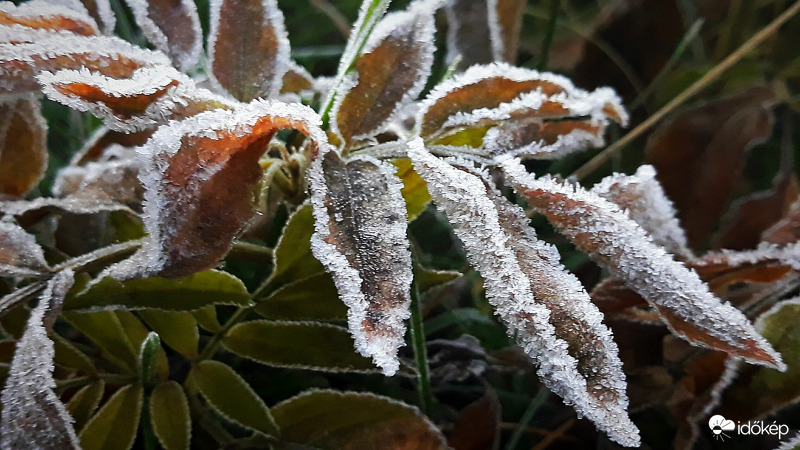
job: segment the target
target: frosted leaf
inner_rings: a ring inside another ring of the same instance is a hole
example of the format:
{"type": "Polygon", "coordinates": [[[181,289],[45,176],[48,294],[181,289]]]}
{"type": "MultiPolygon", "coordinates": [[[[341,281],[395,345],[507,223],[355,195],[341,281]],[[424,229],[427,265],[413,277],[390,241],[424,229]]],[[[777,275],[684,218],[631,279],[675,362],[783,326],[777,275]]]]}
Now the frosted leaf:
{"type": "Polygon", "coordinates": [[[47,124],[41,113],[41,107],[37,98],[30,94],[4,96],[0,98],[0,195],[16,197],[22,197],[36,187],[44,176],[48,165],[47,132],[47,124]]]}
{"type": "Polygon", "coordinates": [[[53,32],[38,30],[21,30],[16,27],[0,27],[0,86],[0,93],[8,93],[26,91],[39,91],[39,85],[34,77],[42,71],[54,72],[63,69],[82,69],[118,79],[131,77],[136,70],[145,67],[170,65],[169,59],[162,53],[141,49],[113,36],[79,36],[65,32],[53,32]]]}
{"type": "Polygon", "coordinates": [[[282,95],[297,95],[304,94],[308,92],[313,92],[315,87],[315,81],[311,74],[302,66],[290,60],[289,62],[287,71],[283,77],[280,93],[282,95]]]}
{"type": "Polygon", "coordinates": [[[655,169],[649,165],[644,165],[639,167],[634,175],[615,174],[605,178],[599,183],[592,187],[592,192],[610,201],[627,213],[629,217],[647,231],[653,241],[662,246],[670,253],[684,260],[689,260],[693,258],[692,252],[688,247],[686,235],[677,218],[677,214],[672,203],[667,197],[656,177],[655,169]]]}
{"type": "Polygon", "coordinates": [[[215,88],[245,102],[261,97],[269,98],[276,97],[280,91],[283,78],[289,68],[290,56],[290,45],[284,23],[284,19],[276,0],[212,0],[210,4],[211,30],[208,38],[209,68],[208,73],[215,88]]]}
{"type": "Polygon", "coordinates": [[[89,15],[94,19],[96,23],[100,24],[104,34],[113,34],[116,22],[116,18],[110,4],[109,0],[45,0],[49,3],[67,7],[73,10],[81,12],[89,15]]]}
{"type": "Polygon", "coordinates": [[[349,66],[355,59],[358,53],[363,47],[366,41],[369,37],[371,31],[386,12],[391,0],[379,0],[375,1],[363,0],[360,7],[358,17],[352,28],[351,32],[342,55],[340,59],[336,77],[332,81],[324,80],[324,84],[329,84],[326,89],[321,90],[321,92],[326,92],[325,99],[321,104],[325,105],[331,104],[333,96],[342,83],[350,67],[349,66]]]}
{"type": "Polygon", "coordinates": [[[516,55],[525,3],[521,0],[490,0],[486,1],[464,0],[450,0],[446,8],[448,23],[447,50],[447,62],[452,62],[458,54],[462,58],[459,67],[464,68],[477,64],[486,64],[496,61],[514,62],[516,55]]]}
{"type": "MultiPolygon", "coordinates": [[[[551,118],[561,119],[588,116],[583,122],[596,128],[605,125],[609,119],[624,124],[627,120],[627,115],[614,91],[606,87],[589,92],[576,88],[566,77],[550,73],[541,73],[534,70],[515,67],[504,63],[471,67],[463,73],[436,86],[423,102],[417,117],[421,136],[428,141],[446,131],[459,126],[489,124],[514,119],[520,121],[551,118]]],[[[519,146],[532,142],[511,142],[515,145],[510,149],[495,137],[494,146],[503,153],[513,150],[526,156],[534,152],[542,152],[538,147],[527,150],[519,146]]],[[[588,128],[589,133],[597,134],[601,131],[588,128]]],[[[566,134],[563,129],[557,135],[566,134]]]]}
{"type": "Polygon", "coordinates": [[[327,146],[325,133],[319,128],[320,118],[308,107],[271,101],[257,100],[230,110],[218,109],[201,113],[181,121],[173,121],[159,128],[145,144],[137,149],[137,159],[140,166],[139,178],[145,189],[143,222],[149,235],[138,254],[132,259],[112,267],[107,274],[121,280],[151,275],[178,277],[214,267],[230,248],[233,239],[253,216],[254,195],[263,171],[257,163],[275,132],[282,128],[294,128],[309,136],[313,145],[327,146]]]}
{"type": "Polygon", "coordinates": [[[43,0],[32,0],[16,6],[11,2],[0,2],[0,25],[21,25],[30,28],[55,31],[59,30],[66,31],[85,36],[97,34],[99,29],[93,18],[86,14],[85,9],[82,11],[59,5],[43,0]]]}
{"type": "Polygon", "coordinates": [[[751,268],[775,266],[782,266],[789,270],[800,271],[800,241],[783,246],[769,243],[762,243],[756,249],[743,251],[723,250],[716,252],[710,252],[702,257],[692,261],[691,265],[705,278],[719,275],[730,271],[734,269],[751,268]]]}
{"type": "Polygon", "coordinates": [[[783,244],[800,241],[800,197],[799,195],[787,212],[784,217],[769,228],[763,232],[763,241],[768,242],[783,244]]]}
{"type": "Polygon", "coordinates": [[[53,314],[57,314],[65,295],[73,283],[73,274],[71,270],[65,270],[55,275],[48,283],[39,301],[38,305],[31,313],[24,333],[19,341],[11,364],[7,381],[0,397],[3,407],[0,431],[0,447],[9,449],[26,448],[68,449],[79,449],[80,445],[73,426],[73,420],[53,390],[57,386],[53,377],[54,343],[47,337],[47,328],[51,328],[54,317],[47,317],[53,314]]]}
{"type": "Polygon", "coordinates": [[[97,162],[90,162],[84,166],[66,167],[59,172],[52,189],[54,196],[93,199],[118,202],[135,208],[141,203],[143,196],[143,188],[138,179],[138,162],[132,159],[97,162]]]}
{"type": "Polygon", "coordinates": [[[652,242],[647,233],[614,204],[578,186],[563,184],[548,177],[537,178],[526,172],[518,160],[508,159],[502,163],[503,170],[516,191],[532,207],[540,212],[575,244],[615,277],[620,279],[649,302],[673,332],[693,344],[724,351],[753,363],[778,368],[785,368],[778,353],[757,333],[744,315],[732,305],[722,302],[712,294],[696,273],[676,261],[661,247],[652,242]]]}
{"type": "Polygon", "coordinates": [[[196,6],[194,0],[126,0],[132,11],[137,24],[149,41],[157,48],[168,55],[179,70],[186,71],[192,69],[197,63],[203,48],[202,43],[202,32],[196,6]]]}
{"type": "Polygon", "coordinates": [[[565,273],[554,248],[537,240],[532,230],[528,229],[522,211],[506,202],[480,178],[434,157],[423,148],[421,139],[410,141],[409,155],[416,171],[425,181],[435,204],[447,217],[466,251],[467,261],[481,273],[488,298],[519,344],[538,367],[538,373],[544,384],[616,441],[627,446],[638,446],[639,440],[638,431],[628,417],[623,375],[616,347],[607,328],[601,324],[602,316],[591,304],[585,291],[575,277],[565,273]]]}
{"type": "Polygon", "coordinates": [[[346,76],[332,109],[332,129],[343,138],[346,146],[353,146],[356,142],[368,139],[385,130],[389,123],[405,105],[416,99],[424,87],[430,73],[435,48],[434,41],[435,26],[434,15],[438,1],[416,1],[410,5],[407,11],[391,13],[376,25],[361,54],[354,63],[354,71],[346,76]]]}
{"type": "Polygon", "coordinates": [[[84,68],[77,70],[61,70],[55,73],[43,72],[37,76],[43,92],[48,98],[80,111],[89,112],[103,119],[108,127],[114,130],[126,132],[135,132],[165,124],[168,120],[185,118],[206,110],[223,107],[228,108],[235,103],[196,86],[190,78],[169,67],[144,67],[134,71],[130,77],[119,79],[90,71],[84,68]]]}
{"type": "Polygon", "coordinates": [[[394,176],[395,167],[369,157],[355,157],[343,162],[337,153],[331,150],[320,154],[312,163],[308,173],[316,229],[311,239],[312,252],[332,275],[341,299],[348,307],[348,325],[358,352],[367,357],[372,357],[375,364],[380,367],[385,375],[394,375],[399,368],[398,348],[402,346],[405,332],[404,320],[409,317],[410,291],[413,275],[406,231],[407,225],[405,203],[401,194],[402,182],[394,176]]]}
{"type": "Polygon", "coordinates": [[[18,225],[5,221],[0,221],[0,276],[4,277],[35,276],[49,270],[49,266],[45,259],[43,251],[34,238],[18,225]]]}
{"type": "Polygon", "coordinates": [[[111,130],[107,127],[101,126],[91,134],[71,160],[68,166],[81,166],[93,161],[107,161],[113,159],[126,159],[135,157],[135,151],[133,148],[144,144],[155,130],[150,129],[135,133],[127,133],[111,130]]]}
{"type": "Polygon", "coordinates": [[[69,198],[54,198],[40,197],[30,201],[12,201],[0,202],[0,213],[21,218],[30,215],[38,215],[45,214],[49,212],[73,214],[78,215],[87,215],[110,211],[123,211],[135,216],[135,213],[126,206],[116,202],[104,201],[93,199],[69,198]]]}
{"type": "Polygon", "coordinates": [[[521,30],[523,13],[525,12],[526,1],[522,0],[488,0],[488,14],[487,16],[489,25],[491,46],[495,61],[504,61],[514,64],[519,42],[519,35],[521,30]]]}

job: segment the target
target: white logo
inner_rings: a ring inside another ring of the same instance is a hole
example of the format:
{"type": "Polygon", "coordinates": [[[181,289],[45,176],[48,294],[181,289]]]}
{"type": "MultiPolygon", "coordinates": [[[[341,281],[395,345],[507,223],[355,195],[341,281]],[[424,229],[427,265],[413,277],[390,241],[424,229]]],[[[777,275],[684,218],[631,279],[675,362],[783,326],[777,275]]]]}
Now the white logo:
{"type": "Polygon", "coordinates": [[[727,419],[721,415],[714,415],[709,420],[708,425],[713,434],[715,439],[722,440],[731,436],[725,432],[736,432],[736,434],[744,436],[753,435],[772,435],[782,439],[789,431],[789,425],[773,423],[765,423],[760,421],[736,422],[727,419]]]}
{"type": "Polygon", "coordinates": [[[709,427],[714,435],[715,439],[723,440],[727,437],[731,437],[724,431],[733,431],[736,427],[734,422],[726,419],[720,415],[715,415],[710,418],[708,423],[709,427]]]}

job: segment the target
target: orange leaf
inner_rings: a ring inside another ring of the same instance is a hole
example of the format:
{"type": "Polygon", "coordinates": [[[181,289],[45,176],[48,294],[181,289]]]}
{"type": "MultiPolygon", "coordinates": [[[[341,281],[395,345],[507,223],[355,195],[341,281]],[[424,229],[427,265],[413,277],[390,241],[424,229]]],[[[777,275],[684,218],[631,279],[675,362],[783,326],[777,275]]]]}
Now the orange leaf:
{"type": "Polygon", "coordinates": [[[18,197],[22,197],[35,187],[44,176],[48,162],[48,154],[46,142],[47,134],[47,125],[41,114],[39,101],[35,97],[26,95],[4,99],[0,104],[0,170],[0,194],[18,197]]]}
{"type": "Polygon", "coordinates": [[[34,0],[15,6],[10,2],[3,2],[0,6],[0,25],[21,25],[29,28],[53,31],[68,31],[80,35],[90,36],[98,33],[97,26],[94,20],[83,12],[74,10],[42,0],[34,0]]]}

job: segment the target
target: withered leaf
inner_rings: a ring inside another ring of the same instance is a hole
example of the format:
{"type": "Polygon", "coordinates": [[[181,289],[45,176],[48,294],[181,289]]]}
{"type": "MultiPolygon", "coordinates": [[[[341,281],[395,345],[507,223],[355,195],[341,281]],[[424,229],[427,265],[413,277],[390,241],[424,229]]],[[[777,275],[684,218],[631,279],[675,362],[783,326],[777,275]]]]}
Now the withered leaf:
{"type": "Polygon", "coordinates": [[[739,282],[772,282],[781,278],[790,271],[800,271],[800,243],[796,242],[785,246],[764,243],[754,250],[740,251],[724,250],[717,252],[711,252],[691,262],[690,267],[696,271],[700,277],[707,281],[712,290],[716,291],[731,284],[739,282]]]}
{"type": "Polygon", "coordinates": [[[73,282],[73,274],[71,270],[66,270],[57,274],[50,280],[35,309],[31,312],[24,334],[18,342],[10,370],[9,376],[1,396],[3,406],[2,423],[0,430],[0,443],[3,448],[80,448],[76,434],[72,424],[73,420],[53,390],[57,386],[53,377],[54,344],[47,336],[47,329],[51,327],[55,317],[48,317],[60,309],[60,304],[73,282]]]}
{"type": "Polygon", "coordinates": [[[202,32],[195,2],[191,0],[127,0],[136,21],[143,33],[154,46],[168,55],[178,69],[185,71],[193,68],[197,63],[203,48],[202,41],[202,32]]]}
{"type": "Polygon", "coordinates": [[[262,174],[258,159],[266,151],[268,142],[279,128],[293,128],[309,135],[314,143],[326,143],[324,134],[318,127],[319,116],[307,107],[259,100],[232,110],[212,110],[163,126],[139,149],[140,179],[145,187],[144,222],[149,236],[140,251],[131,259],[111,268],[108,274],[121,281],[127,279],[150,275],[178,277],[214,267],[230,248],[234,237],[253,216],[254,195],[262,174]]]}
{"type": "Polygon", "coordinates": [[[497,449],[499,445],[500,434],[501,406],[496,393],[489,388],[484,396],[462,409],[454,423],[453,430],[448,437],[448,444],[455,450],[476,450],[497,449]]]}
{"type": "Polygon", "coordinates": [[[13,197],[22,197],[36,187],[45,174],[48,163],[48,153],[46,141],[47,135],[47,125],[41,113],[41,108],[38,100],[32,94],[0,98],[0,195],[4,194],[13,197]]]}
{"type": "Polygon", "coordinates": [[[395,167],[369,157],[358,157],[342,160],[335,151],[329,151],[316,158],[308,172],[315,223],[315,232],[311,240],[312,252],[332,275],[341,299],[348,307],[348,325],[359,353],[372,359],[387,375],[392,375],[399,369],[398,348],[404,344],[405,325],[403,321],[409,317],[410,287],[413,278],[411,260],[406,233],[407,224],[404,199],[401,194],[402,182],[394,175],[395,167]]]}
{"type": "Polygon", "coordinates": [[[170,60],[162,53],[141,49],[113,36],[80,36],[69,33],[56,33],[40,30],[23,30],[0,26],[0,87],[0,93],[10,93],[40,90],[35,76],[44,71],[53,72],[63,69],[84,70],[107,76],[112,79],[130,78],[137,69],[156,66],[169,67],[170,60]]]}
{"type": "Polygon", "coordinates": [[[191,116],[210,109],[232,107],[231,102],[204,89],[198,88],[190,78],[169,67],[144,67],[134,71],[129,78],[118,79],[84,69],[76,70],[67,69],[54,72],[43,72],[36,78],[42,86],[42,92],[50,98],[80,111],[88,111],[103,119],[109,128],[119,131],[136,132],[155,127],[173,119],[179,119],[191,116]]]}
{"type": "Polygon", "coordinates": [[[447,61],[453,61],[458,54],[462,57],[459,68],[465,68],[477,64],[486,64],[497,61],[515,62],[525,2],[520,0],[452,0],[447,3],[446,11],[448,20],[447,61]]]}
{"type": "Polygon", "coordinates": [[[68,167],[61,170],[54,184],[53,189],[54,194],[62,197],[67,196],[104,201],[110,201],[124,204],[132,208],[136,208],[140,205],[143,198],[143,188],[138,179],[138,163],[132,159],[98,162],[91,162],[83,166],[68,167]]]}
{"type": "Polygon", "coordinates": [[[641,295],[653,306],[673,333],[694,344],[721,350],[755,363],[778,368],[785,368],[778,353],[757,333],[744,315],[730,304],[723,303],[713,295],[697,275],[675,260],[661,247],[654,244],[645,231],[614,204],[578,186],[562,184],[548,177],[537,178],[527,172],[518,161],[509,159],[503,162],[502,167],[510,182],[518,193],[533,208],[545,215],[554,226],[600,265],[641,295]]]}
{"type": "Polygon", "coordinates": [[[150,129],[135,133],[126,133],[112,130],[105,126],[101,126],[95,131],[91,135],[84,143],[80,150],[75,154],[70,162],[69,167],[82,166],[95,161],[115,159],[126,159],[130,156],[134,156],[136,151],[131,148],[143,145],[152,134],[154,130],[150,129]],[[121,155],[119,151],[124,147],[126,155],[121,155]],[[129,153],[127,149],[131,149],[129,153]]]}
{"type": "Polygon", "coordinates": [[[424,87],[430,73],[434,50],[434,9],[429,1],[417,1],[410,6],[408,11],[389,14],[377,24],[365,45],[363,53],[355,60],[353,72],[347,75],[332,110],[332,126],[341,136],[346,146],[352,146],[381,132],[404,105],[416,99],[424,87]]]}
{"type": "Polygon", "coordinates": [[[33,276],[38,275],[49,270],[49,266],[44,256],[43,250],[37,243],[35,238],[18,225],[5,221],[0,221],[0,276],[33,276]]]}
{"type": "Polygon", "coordinates": [[[521,209],[508,203],[482,178],[449,165],[428,153],[419,139],[411,142],[409,153],[416,171],[426,180],[433,201],[445,214],[465,248],[468,262],[482,274],[487,297],[518,343],[538,366],[538,374],[548,388],[562,397],[617,442],[627,446],[639,445],[638,430],[628,417],[626,410],[628,404],[618,351],[609,331],[602,323],[602,315],[592,303],[577,278],[565,271],[554,248],[538,240],[527,222],[521,209]]]}
{"type": "Polygon", "coordinates": [[[283,78],[289,67],[290,57],[290,46],[284,24],[283,16],[277,5],[277,0],[212,0],[210,4],[211,12],[211,31],[208,38],[209,68],[208,72],[212,82],[219,90],[226,92],[238,100],[247,102],[259,97],[271,98],[276,96],[280,91],[283,78]]]}
{"type": "Polygon", "coordinates": [[[280,93],[283,94],[299,94],[304,91],[311,90],[314,88],[314,80],[313,78],[304,67],[290,60],[287,72],[283,77],[280,93]]]}
{"type": "Polygon", "coordinates": [[[654,167],[647,165],[643,165],[638,168],[635,174],[630,176],[617,174],[604,178],[601,182],[592,187],[591,191],[615,204],[646,231],[654,242],[662,246],[670,253],[681,259],[692,259],[693,255],[687,244],[687,239],[684,231],[676,217],[676,212],[671,201],[667,197],[657,179],[654,167]]]}
{"type": "Polygon", "coordinates": [[[522,0],[488,0],[488,13],[491,43],[492,50],[496,61],[505,61],[513,64],[516,59],[517,48],[518,48],[523,15],[525,10],[526,1],[522,0]]]}
{"type": "Polygon", "coordinates": [[[675,203],[680,221],[686,230],[690,246],[694,248],[704,246],[726,208],[732,191],[741,180],[741,173],[748,150],[771,135],[774,116],[769,105],[774,95],[766,88],[753,88],[747,91],[717,100],[681,113],[671,121],[659,127],[647,142],[646,161],[655,167],[660,181],[668,197],[675,203]]]}
{"type": "Polygon", "coordinates": [[[627,116],[616,94],[608,87],[589,92],[577,88],[567,79],[561,76],[496,63],[488,66],[473,66],[462,74],[437,86],[424,101],[417,117],[422,137],[435,144],[464,129],[486,129],[480,143],[493,156],[508,155],[545,159],[559,157],[574,151],[602,144],[604,131],[610,120],[625,124],[627,116]]]}
{"type": "Polygon", "coordinates": [[[727,213],[722,217],[720,229],[713,239],[713,248],[737,249],[739,250],[753,248],[760,242],[762,233],[768,228],[780,220],[789,211],[792,201],[800,192],[797,175],[790,174],[779,174],[773,182],[773,186],[770,190],[756,192],[735,201],[727,213]]]}
{"type": "Polygon", "coordinates": [[[94,20],[83,11],[72,9],[43,0],[32,0],[16,6],[11,2],[1,2],[0,7],[0,25],[19,25],[30,28],[55,31],[68,31],[80,35],[91,35],[99,33],[94,20]]]}

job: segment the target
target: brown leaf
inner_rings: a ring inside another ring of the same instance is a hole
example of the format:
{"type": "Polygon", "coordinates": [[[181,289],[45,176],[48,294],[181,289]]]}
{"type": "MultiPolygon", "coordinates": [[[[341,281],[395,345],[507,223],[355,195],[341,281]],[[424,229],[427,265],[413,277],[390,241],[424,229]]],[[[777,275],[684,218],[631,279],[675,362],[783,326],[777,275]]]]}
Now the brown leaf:
{"type": "Polygon", "coordinates": [[[500,435],[499,428],[501,417],[501,406],[493,390],[488,389],[484,396],[462,409],[455,421],[452,431],[448,437],[448,445],[455,450],[485,450],[498,448],[500,435]]]}
{"type": "Polygon", "coordinates": [[[800,241],[800,196],[798,196],[785,216],[768,229],[763,232],[763,241],[779,244],[787,244],[800,241]]]}
{"type": "Polygon", "coordinates": [[[0,221],[0,276],[33,276],[38,275],[49,270],[49,266],[45,259],[42,248],[38,245],[34,237],[19,226],[10,222],[0,221]]]}
{"type": "Polygon", "coordinates": [[[777,281],[791,271],[800,271],[800,243],[794,243],[784,246],[763,244],[755,250],[743,251],[731,251],[711,252],[691,262],[690,267],[696,271],[700,277],[707,281],[712,290],[717,291],[737,282],[767,283],[777,281]]]}
{"type": "Polygon", "coordinates": [[[78,1],[83,5],[87,12],[101,27],[104,34],[113,34],[116,22],[116,18],[109,0],[70,0],[70,4],[78,1]]]}
{"type": "Polygon", "coordinates": [[[377,24],[365,45],[363,53],[356,59],[353,72],[345,78],[344,83],[348,88],[338,95],[332,111],[332,127],[340,134],[346,146],[354,146],[357,142],[373,137],[382,131],[403,105],[415,100],[424,87],[430,73],[434,50],[434,28],[433,13],[428,2],[416,2],[406,11],[389,14],[377,24]]]}
{"type": "Polygon", "coordinates": [[[761,235],[766,229],[780,220],[788,211],[792,202],[800,192],[796,175],[790,174],[785,176],[780,175],[776,178],[773,188],[769,190],[754,193],[733,203],[728,214],[721,219],[722,226],[713,244],[713,248],[740,249],[754,248],[761,240],[761,235]]]}
{"type": "Polygon", "coordinates": [[[87,71],[114,79],[130,78],[138,68],[158,66],[169,67],[170,60],[163,54],[138,48],[118,38],[109,36],[72,36],[40,30],[21,30],[5,31],[0,27],[0,54],[0,93],[8,93],[40,90],[35,76],[42,72],[54,72],[64,69],[69,69],[87,71]]]}
{"type": "Polygon", "coordinates": [[[66,31],[85,36],[93,35],[98,33],[97,25],[93,19],[79,11],[71,9],[42,0],[33,0],[16,6],[10,2],[3,2],[0,6],[0,25],[19,25],[30,28],[54,31],[66,31]]]}
{"type": "Polygon", "coordinates": [[[36,187],[45,174],[48,163],[48,153],[46,141],[47,135],[47,125],[41,113],[41,108],[38,100],[31,95],[5,97],[0,102],[0,161],[0,195],[6,195],[16,197],[22,197],[36,187]]]}
{"type": "Polygon", "coordinates": [[[780,357],[764,339],[757,333],[744,315],[730,304],[723,303],[713,295],[697,275],[675,260],[661,247],[654,244],[643,230],[615,205],[581,187],[562,184],[548,178],[536,178],[530,174],[515,160],[503,162],[503,169],[517,192],[529,205],[543,214],[578,247],[591,256],[596,262],[645,298],[668,325],[673,333],[695,344],[725,351],[754,363],[775,367],[783,367],[780,357]]]}
{"type": "Polygon", "coordinates": [[[597,306],[599,310],[605,314],[609,314],[621,311],[633,306],[642,306],[646,305],[646,301],[637,293],[626,286],[625,282],[613,277],[608,277],[603,280],[594,287],[591,293],[592,300],[597,306]]]}
{"type": "Polygon", "coordinates": [[[448,22],[447,49],[447,61],[452,62],[458,55],[462,58],[458,67],[462,70],[476,64],[487,64],[494,61],[493,48],[491,44],[491,33],[489,25],[487,0],[452,0],[447,2],[446,10],[448,22]]]}
{"type": "Polygon", "coordinates": [[[126,0],[132,10],[137,24],[148,39],[152,43],[160,50],[169,55],[177,68],[185,72],[194,67],[197,63],[203,48],[202,41],[202,31],[195,3],[191,0],[126,0]]]}
{"type": "Polygon", "coordinates": [[[145,143],[155,130],[150,129],[134,133],[126,133],[112,130],[106,127],[102,126],[95,131],[85,142],[80,150],[74,155],[70,165],[71,167],[82,166],[90,162],[95,162],[101,159],[110,157],[106,151],[114,147],[119,148],[118,146],[129,148],[139,146],[145,143]]]}
{"type": "Polygon", "coordinates": [[[258,162],[272,136],[279,128],[293,128],[310,135],[314,144],[326,141],[316,124],[316,114],[305,106],[263,101],[255,101],[234,110],[213,110],[163,126],[138,151],[142,181],[145,188],[144,220],[149,236],[139,253],[131,259],[109,269],[109,274],[119,280],[151,275],[178,277],[214,267],[230,248],[234,237],[254,215],[253,200],[262,172],[258,162]]]}
{"type": "Polygon", "coordinates": [[[413,274],[406,230],[407,226],[405,204],[401,194],[402,182],[394,175],[395,167],[368,157],[359,157],[343,161],[336,152],[331,151],[323,154],[313,162],[309,172],[316,229],[311,241],[311,247],[314,255],[332,275],[341,299],[348,307],[348,324],[358,352],[373,359],[386,375],[392,375],[399,369],[398,348],[404,344],[405,325],[403,321],[409,317],[410,291],[413,274]]]}
{"type": "Polygon", "coordinates": [[[270,98],[275,97],[280,90],[283,78],[289,67],[289,55],[290,49],[282,13],[278,8],[276,0],[214,0],[210,2],[211,10],[211,31],[208,38],[209,68],[208,72],[214,85],[220,90],[228,93],[236,99],[246,102],[259,97],[270,98]]]}
{"type": "Polygon", "coordinates": [[[291,93],[298,94],[306,90],[311,90],[314,86],[314,82],[313,78],[304,67],[294,62],[290,61],[288,70],[283,77],[280,93],[285,94],[291,93]]]}
{"type": "Polygon", "coordinates": [[[65,197],[92,199],[117,202],[136,209],[142,202],[144,189],[138,179],[138,163],[133,159],[100,162],[90,162],[84,166],[68,167],[61,170],[53,187],[54,195],[65,197]]]}
{"type": "Polygon", "coordinates": [[[526,1],[522,0],[489,0],[489,17],[491,18],[496,15],[496,19],[489,23],[493,25],[496,23],[496,28],[490,25],[493,34],[492,41],[492,46],[495,56],[495,60],[503,60],[512,64],[515,64],[517,50],[519,43],[522,20],[526,5],[526,1]]]}
{"type": "Polygon", "coordinates": [[[36,77],[42,86],[42,91],[51,99],[62,103],[74,109],[91,112],[104,120],[107,126],[115,130],[137,132],[163,124],[170,120],[186,118],[207,110],[218,108],[231,108],[231,102],[195,85],[191,79],[169,67],[144,67],[133,72],[129,78],[117,79],[98,74],[91,74],[84,70],[61,70],[55,73],[45,72],[36,77]]]}
{"type": "Polygon", "coordinates": [[[686,230],[690,245],[694,248],[704,246],[725,209],[732,191],[740,181],[747,151],[771,135],[773,122],[772,110],[768,104],[773,98],[772,92],[764,88],[753,88],[747,91],[693,108],[676,116],[672,121],[659,127],[650,138],[647,145],[647,162],[653,165],[668,197],[675,203],[680,221],[686,230]]]}

